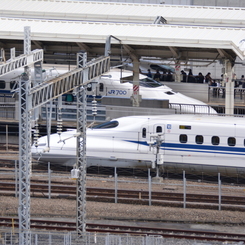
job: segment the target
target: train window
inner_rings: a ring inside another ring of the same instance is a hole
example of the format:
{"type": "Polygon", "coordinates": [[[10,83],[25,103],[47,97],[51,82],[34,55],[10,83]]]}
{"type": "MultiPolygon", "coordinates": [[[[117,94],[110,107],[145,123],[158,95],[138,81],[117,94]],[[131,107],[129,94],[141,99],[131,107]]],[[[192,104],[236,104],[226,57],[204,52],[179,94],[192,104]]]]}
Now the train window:
{"type": "Polygon", "coordinates": [[[219,145],[220,141],[219,137],[217,136],[213,136],[211,140],[212,144],[215,145],[219,145]]]}
{"type": "Polygon", "coordinates": [[[168,92],[164,92],[169,95],[173,95],[176,94],[172,91],[166,91],[168,92]]]}
{"type": "Polygon", "coordinates": [[[196,139],[195,137],[196,144],[203,144],[204,139],[202,135],[196,135],[196,139]]]}
{"type": "Polygon", "coordinates": [[[102,92],[104,91],[104,84],[103,83],[99,83],[99,91],[102,92]]]}
{"type": "Polygon", "coordinates": [[[146,128],[143,128],[142,131],[142,138],[146,138],[146,128]]]}
{"type": "Polygon", "coordinates": [[[179,141],[182,143],[187,143],[187,140],[188,138],[186,134],[181,134],[179,137],[179,141]]]}
{"type": "Polygon", "coordinates": [[[179,129],[186,129],[190,130],[191,128],[191,126],[185,125],[179,125],[179,129]]]}
{"type": "Polygon", "coordinates": [[[107,122],[94,126],[93,129],[101,129],[114,128],[118,126],[119,125],[118,121],[109,121],[111,122],[107,122]]]}
{"type": "Polygon", "coordinates": [[[5,89],[5,81],[4,80],[0,80],[0,89],[5,89]]]}
{"type": "Polygon", "coordinates": [[[227,141],[228,145],[231,146],[235,146],[236,144],[236,139],[233,137],[229,137],[227,141]]]}
{"type": "Polygon", "coordinates": [[[89,83],[87,85],[87,91],[92,91],[92,85],[93,84],[89,83]]]}
{"type": "Polygon", "coordinates": [[[162,127],[161,126],[157,126],[156,131],[156,133],[162,133],[162,127]]]}
{"type": "Polygon", "coordinates": [[[154,80],[152,78],[146,77],[147,78],[140,79],[140,86],[145,87],[152,87],[150,88],[154,87],[158,87],[163,86],[161,83],[154,80]]]}

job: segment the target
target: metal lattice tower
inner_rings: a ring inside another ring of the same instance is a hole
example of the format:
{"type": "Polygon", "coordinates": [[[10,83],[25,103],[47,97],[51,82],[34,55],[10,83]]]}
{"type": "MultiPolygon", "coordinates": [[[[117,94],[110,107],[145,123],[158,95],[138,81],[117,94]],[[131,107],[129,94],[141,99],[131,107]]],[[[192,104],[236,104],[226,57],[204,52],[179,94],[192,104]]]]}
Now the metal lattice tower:
{"type": "Polygon", "coordinates": [[[24,47],[25,55],[17,58],[13,56],[11,61],[0,66],[0,76],[20,67],[24,67],[25,71],[22,75],[19,84],[19,172],[19,206],[18,210],[19,218],[19,245],[31,245],[30,224],[30,187],[31,165],[31,142],[32,112],[35,112],[34,120],[36,120],[38,114],[36,109],[42,105],[76,88],[83,88],[83,90],[79,89],[78,94],[78,121],[77,128],[79,133],[78,140],[78,167],[80,171],[80,177],[78,180],[78,215],[78,225],[79,237],[86,229],[86,85],[95,78],[108,71],[110,66],[110,57],[100,57],[85,64],[85,60],[87,60],[87,54],[83,55],[83,66],[54,79],[44,82],[41,76],[41,63],[36,63],[42,61],[43,57],[43,50],[39,50],[35,52],[30,52],[30,27],[25,27],[24,47]],[[30,74],[28,65],[34,64],[35,72],[35,82],[31,84],[30,74]]]}
{"type": "Polygon", "coordinates": [[[20,114],[19,123],[19,180],[19,224],[20,244],[30,244],[30,183],[31,159],[31,149],[28,142],[31,142],[31,118],[30,111],[28,107],[31,103],[28,99],[28,93],[30,88],[29,78],[28,74],[24,73],[21,78],[19,86],[20,91],[19,98],[19,110],[20,114]]]}
{"type": "MultiPolygon", "coordinates": [[[[30,183],[31,161],[31,109],[30,111],[31,103],[30,97],[29,95],[31,87],[29,67],[27,65],[25,68],[25,73],[21,77],[19,84],[19,208],[18,212],[19,216],[19,244],[22,245],[24,244],[27,245],[31,244],[30,235],[30,183]]],[[[30,53],[30,28],[25,26],[24,33],[24,53],[29,56],[30,53]]]]}
{"type": "MultiPolygon", "coordinates": [[[[87,113],[86,109],[87,105],[87,85],[78,87],[77,96],[77,131],[78,135],[77,140],[77,168],[79,171],[79,176],[77,180],[77,233],[78,237],[82,237],[82,235],[86,230],[86,170],[87,166],[86,151],[86,135],[87,113]]],[[[87,53],[78,53],[78,67],[85,67],[87,60],[87,53]]],[[[88,72],[84,72],[83,77],[84,81],[88,81],[88,72]]]]}

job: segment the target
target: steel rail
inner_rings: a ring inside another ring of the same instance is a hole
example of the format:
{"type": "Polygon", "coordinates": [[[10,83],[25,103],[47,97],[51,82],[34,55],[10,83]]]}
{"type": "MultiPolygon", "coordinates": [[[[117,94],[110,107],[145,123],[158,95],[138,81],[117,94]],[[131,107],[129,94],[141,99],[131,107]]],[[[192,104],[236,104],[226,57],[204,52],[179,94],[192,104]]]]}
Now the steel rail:
{"type": "MultiPolygon", "coordinates": [[[[188,229],[181,229],[169,228],[145,226],[124,225],[110,224],[103,224],[95,223],[89,222],[91,223],[87,223],[86,232],[107,233],[127,234],[136,235],[149,235],[147,236],[155,235],[162,236],[166,238],[170,238],[204,240],[214,241],[233,242],[245,242],[245,234],[220,232],[207,230],[207,231],[202,230],[188,229]]],[[[34,229],[57,230],[68,231],[75,231],[76,227],[76,222],[64,220],[62,221],[48,220],[44,218],[38,219],[31,219],[31,228],[34,229]]],[[[18,227],[18,219],[10,217],[0,217],[0,226],[9,227],[18,227]]]]}
{"type": "MultiPolygon", "coordinates": [[[[147,204],[149,197],[149,192],[145,190],[140,190],[118,189],[117,194],[118,201],[121,203],[147,204]]],[[[183,193],[170,192],[162,191],[152,191],[151,195],[152,205],[158,205],[176,203],[182,204],[183,200],[183,193]]],[[[115,197],[115,190],[107,188],[87,187],[87,199],[95,201],[106,201],[112,202],[115,197]]],[[[186,200],[187,204],[195,203],[195,205],[199,204],[205,206],[205,208],[208,206],[214,207],[215,204],[218,205],[219,201],[218,195],[192,194],[186,194],[186,200]]],[[[52,197],[67,198],[76,198],[76,185],[56,185],[52,184],[51,189],[52,197]]],[[[231,209],[237,207],[244,208],[245,202],[245,197],[237,196],[222,196],[222,205],[227,205],[226,210],[227,208],[231,209]]],[[[33,197],[36,195],[41,193],[44,197],[48,195],[49,189],[48,184],[41,184],[31,183],[31,192],[33,197]]],[[[14,192],[16,187],[15,182],[0,182],[1,190],[0,188],[2,194],[12,194],[9,192],[14,192]]]]}

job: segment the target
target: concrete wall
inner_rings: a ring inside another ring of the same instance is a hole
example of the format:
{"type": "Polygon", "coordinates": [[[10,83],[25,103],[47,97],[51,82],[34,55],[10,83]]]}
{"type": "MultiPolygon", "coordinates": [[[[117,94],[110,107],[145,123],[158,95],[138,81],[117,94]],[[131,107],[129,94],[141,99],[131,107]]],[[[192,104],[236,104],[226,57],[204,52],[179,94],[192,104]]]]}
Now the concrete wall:
{"type": "MultiPolygon", "coordinates": [[[[110,97],[112,98],[107,97],[103,97],[101,102],[102,102],[103,105],[107,105],[122,106],[128,106],[128,107],[132,106],[132,101],[128,98],[118,98],[110,97]]],[[[145,99],[140,102],[140,107],[149,108],[169,108],[169,101],[167,100],[151,100],[145,99]]]]}
{"type": "Polygon", "coordinates": [[[144,115],[149,115],[147,116],[154,115],[174,114],[175,114],[175,109],[154,108],[136,107],[129,107],[121,106],[107,105],[106,108],[106,119],[107,121],[112,119],[121,117],[139,115],[137,116],[144,115]]]}
{"type": "Polygon", "coordinates": [[[126,98],[102,98],[102,104],[106,105],[106,120],[110,120],[116,118],[127,116],[138,115],[157,115],[170,114],[174,114],[176,110],[172,109],[168,109],[169,107],[169,101],[167,100],[142,100],[139,107],[132,107],[132,102],[130,99],[126,98]]]}
{"type": "Polygon", "coordinates": [[[208,86],[207,84],[191,83],[187,83],[169,82],[164,82],[164,84],[173,89],[174,92],[179,92],[185,95],[199,100],[205,102],[203,103],[208,103],[208,86]]]}

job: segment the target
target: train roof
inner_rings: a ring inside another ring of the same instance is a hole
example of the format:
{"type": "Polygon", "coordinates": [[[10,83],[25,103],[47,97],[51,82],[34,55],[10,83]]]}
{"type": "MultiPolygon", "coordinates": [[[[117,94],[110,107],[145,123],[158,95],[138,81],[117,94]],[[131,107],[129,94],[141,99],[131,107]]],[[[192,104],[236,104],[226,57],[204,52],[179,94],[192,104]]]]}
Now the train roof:
{"type": "Polygon", "coordinates": [[[233,124],[245,125],[245,119],[244,117],[240,117],[223,115],[214,115],[194,114],[169,114],[171,115],[167,115],[143,116],[132,116],[119,118],[111,120],[112,121],[118,120],[121,123],[127,123],[129,122],[134,123],[138,123],[139,121],[143,122],[152,121],[157,121],[166,120],[170,123],[178,122],[185,123],[199,123],[220,124],[230,124],[235,125],[233,124]]]}

